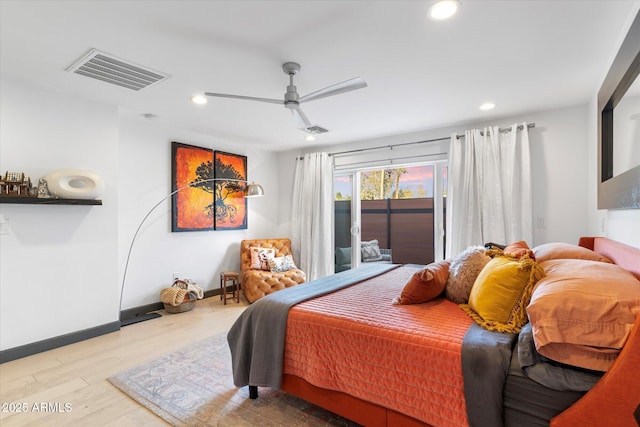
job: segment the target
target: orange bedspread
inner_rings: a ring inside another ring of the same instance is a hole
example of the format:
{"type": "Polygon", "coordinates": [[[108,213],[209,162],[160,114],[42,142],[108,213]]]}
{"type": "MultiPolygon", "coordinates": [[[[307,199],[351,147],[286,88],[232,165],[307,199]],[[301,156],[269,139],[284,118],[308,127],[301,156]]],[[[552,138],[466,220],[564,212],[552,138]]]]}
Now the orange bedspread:
{"type": "Polygon", "coordinates": [[[424,304],[404,306],[390,304],[416,269],[409,267],[401,267],[362,283],[297,305],[289,311],[284,354],[284,373],[298,376],[319,387],[339,391],[399,412],[435,426],[468,426],[467,421],[461,364],[461,348],[463,338],[472,321],[456,304],[441,298],[424,304]]]}

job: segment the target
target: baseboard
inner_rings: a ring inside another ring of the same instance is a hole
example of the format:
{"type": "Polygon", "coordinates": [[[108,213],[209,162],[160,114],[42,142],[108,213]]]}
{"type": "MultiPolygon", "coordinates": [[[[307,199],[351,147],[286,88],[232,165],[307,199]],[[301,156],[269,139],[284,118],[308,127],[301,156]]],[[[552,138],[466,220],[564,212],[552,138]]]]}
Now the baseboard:
{"type": "MultiPolygon", "coordinates": [[[[113,322],[99,326],[59,336],[5,350],[0,351],[0,363],[3,363],[29,356],[64,346],[96,337],[102,335],[120,330],[121,326],[121,321],[134,319],[140,315],[155,311],[164,310],[164,305],[160,302],[158,302],[120,311],[120,321],[113,322]]],[[[215,289],[204,292],[204,298],[207,298],[220,295],[220,289],[215,289]]]]}
{"type": "Polygon", "coordinates": [[[135,307],[128,309],[120,311],[120,320],[123,321],[129,320],[141,315],[152,312],[162,310],[164,309],[164,305],[160,302],[155,302],[157,303],[148,304],[141,306],[135,307]]]}
{"type": "Polygon", "coordinates": [[[110,323],[87,329],[63,335],[32,343],[9,349],[0,351],[0,363],[3,363],[29,356],[85,340],[106,334],[120,330],[120,321],[110,323]]]}
{"type": "MultiPolygon", "coordinates": [[[[139,317],[145,314],[157,311],[164,310],[164,305],[160,302],[156,302],[154,303],[148,304],[120,311],[120,319],[122,322],[133,321],[129,323],[135,323],[135,318],[139,317]]],[[[213,296],[217,296],[221,293],[220,289],[215,289],[213,290],[209,290],[204,292],[204,298],[208,298],[213,296]]],[[[227,286],[227,290],[230,290],[231,288],[227,286]]]]}

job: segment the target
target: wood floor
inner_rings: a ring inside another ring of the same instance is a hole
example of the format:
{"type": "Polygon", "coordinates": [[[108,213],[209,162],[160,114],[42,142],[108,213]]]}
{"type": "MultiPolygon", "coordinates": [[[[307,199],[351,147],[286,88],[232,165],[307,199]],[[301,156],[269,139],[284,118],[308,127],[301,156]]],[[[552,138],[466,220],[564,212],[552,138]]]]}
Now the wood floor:
{"type": "Polygon", "coordinates": [[[139,426],[167,426],[165,422],[129,398],[108,382],[107,378],[128,368],[157,357],[191,343],[227,330],[248,304],[242,298],[240,303],[229,302],[225,305],[215,296],[197,302],[193,311],[176,314],[165,314],[160,318],[124,327],[120,331],[10,362],[0,364],[0,423],[1,427],[18,426],[112,426],[116,427],[139,426]],[[15,412],[26,407],[26,413],[15,412]]]}

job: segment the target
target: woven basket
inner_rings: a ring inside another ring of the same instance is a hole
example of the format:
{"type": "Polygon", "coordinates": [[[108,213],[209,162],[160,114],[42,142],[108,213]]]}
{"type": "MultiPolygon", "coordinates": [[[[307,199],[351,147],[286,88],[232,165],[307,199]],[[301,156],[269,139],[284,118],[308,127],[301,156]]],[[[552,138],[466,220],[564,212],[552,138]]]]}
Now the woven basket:
{"type": "MultiPolygon", "coordinates": [[[[186,312],[192,310],[198,297],[190,293],[185,294],[185,298],[181,304],[177,306],[170,305],[165,303],[163,303],[166,311],[173,314],[178,313],[186,312]]],[[[172,285],[174,287],[179,287],[183,289],[187,289],[188,285],[186,281],[178,279],[175,279],[172,285]]]]}
{"type": "Polygon", "coordinates": [[[192,310],[195,305],[197,298],[191,294],[185,294],[185,300],[181,304],[177,306],[173,306],[168,304],[164,304],[165,310],[169,313],[173,313],[171,314],[186,312],[192,310]]]}

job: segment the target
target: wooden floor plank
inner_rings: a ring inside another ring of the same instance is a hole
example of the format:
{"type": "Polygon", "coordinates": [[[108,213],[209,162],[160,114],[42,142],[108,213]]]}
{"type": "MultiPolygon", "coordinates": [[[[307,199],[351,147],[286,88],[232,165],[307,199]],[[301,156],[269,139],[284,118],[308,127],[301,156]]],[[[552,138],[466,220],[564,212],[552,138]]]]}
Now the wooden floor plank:
{"type": "Polygon", "coordinates": [[[27,413],[0,413],[0,423],[3,427],[50,426],[85,426],[152,427],[169,425],[161,419],[131,399],[107,381],[108,377],[122,371],[221,332],[227,331],[248,304],[243,297],[240,303],[228,303],[224,305],[216,296],[197,302],[195,308],[189,312],[174,314],[163,313],[163,317],[125,327],[119,331],[0,365],[0,402],[26,403],[29,409],[27,413]],[[45,404],[50,411],[32,411],[34,405],[45,404]],[[71,410],[64,413],[64,404],[70,404],[71,410]],[[62,412],[54,412],[56,403],[62,408],[62,412]]]}

